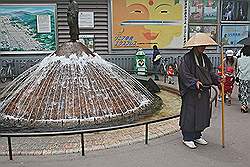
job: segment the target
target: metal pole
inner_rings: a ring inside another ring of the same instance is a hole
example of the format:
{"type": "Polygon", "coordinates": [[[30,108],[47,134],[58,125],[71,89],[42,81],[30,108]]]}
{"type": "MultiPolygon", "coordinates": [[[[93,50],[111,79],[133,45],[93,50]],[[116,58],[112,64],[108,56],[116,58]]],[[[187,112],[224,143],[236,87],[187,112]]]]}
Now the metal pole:
{"type": "Polygon", "coordinates": [[[84,147],[84,135],[85,134],[81,133],[81,142],[82,152],[82,156],[85,156],[84,147]]]}
{"type": "Polygon", "coordinates": [[[145,132],[145,144],[148,144],[148,124],[146,124],[145,129],[146,127],[145,132]]]}
{"type": "Polygon", "coordinates": [[[11,137],[8,137],[8,144],[9,152],[9,156],[10,160],[13,160],[12,153],[11,141],[11,137]]]}
{"type": "MultiPolygon", "coordinates": [[[[221,101],[222,107],[222,112],[221,119],[222,117],[221,126],[221,141],[223,149],[225,147],[224,144],[224,99],[225,101],[224,96],[224,82],[222,82],[221,85],[222,91],[221,89],[222,103],[221,101]]],[[[222,77],[224,77],[224,63],[223,59],[224,60],[223,45],[221,47],[221,61],[222,73],[222,77]]]]}

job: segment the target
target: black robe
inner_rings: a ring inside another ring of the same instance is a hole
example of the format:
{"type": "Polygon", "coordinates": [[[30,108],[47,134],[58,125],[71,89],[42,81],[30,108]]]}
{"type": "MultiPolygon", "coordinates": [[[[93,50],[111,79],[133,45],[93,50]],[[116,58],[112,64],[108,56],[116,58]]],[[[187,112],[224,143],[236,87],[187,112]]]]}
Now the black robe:
{"type": "MultiPolygon", "coordinates": [[[[188,132],[192,132],[203,131],[207,127],[209,127],[210,123],[211,114],[210,105],[210,89],[204,89],[202,92],[196,89],[196,83],[199,79],[196,76],[196,70],[197,66],[195,60],[194,53],[193,49],[184,55],[180,62],[179,67],[179,87],[182,100],[180,119],[179,125],[180,125],[182,131],[188,132]],[[198,96],[199,92],[201,94],[198,96]]],[[[208,72],[211,77],[212,81],[215,86],[219,84],[217,75],[212,72],[212,64],[207,55],[203,54],[205,65],[209,72],[208,72]]]]}

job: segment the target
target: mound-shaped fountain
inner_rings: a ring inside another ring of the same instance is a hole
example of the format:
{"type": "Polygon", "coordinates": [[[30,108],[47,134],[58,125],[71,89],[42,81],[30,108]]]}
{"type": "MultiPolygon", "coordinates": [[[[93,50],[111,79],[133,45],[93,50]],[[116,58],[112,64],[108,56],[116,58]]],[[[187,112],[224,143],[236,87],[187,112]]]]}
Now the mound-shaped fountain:
{"type": "Polygon", "coordinates": [[[62,128],[68,128],[83,127],[87,128],[108,126],[122,121],[123,120],[133,119],[137,116],[153,112],[154,96],[140,83],[132,76],[116,65],[106,61],[97,54],[92,52],[85,46],[79,42],[68,42],[60,46],[58,50],[45,58],[39,63],[29,69],[20,75],[3,90],[0,96],[0,122],[1,126],[11,128],[16,127],[23,128],[48,130],[62,128]]]}

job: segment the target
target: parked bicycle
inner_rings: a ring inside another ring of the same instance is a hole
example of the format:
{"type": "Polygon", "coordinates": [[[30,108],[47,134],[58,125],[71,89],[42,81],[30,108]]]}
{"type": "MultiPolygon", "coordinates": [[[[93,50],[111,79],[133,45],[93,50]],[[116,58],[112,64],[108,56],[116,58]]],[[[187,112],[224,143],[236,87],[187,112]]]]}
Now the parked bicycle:
{"type": "Polygon", "coordinates": [[[0,72],[0,80],[3,84],[4,83],[8,80],[6,79],[10,79],[13,80],[14,78],[14,60],[3,60],[2,65],[0,72]]]}
{"type": "Polygon", "coordinates": [[[34,59],[30,61],[30,67],[34,66],[35,65],[41,61],[40,59],[34,59]]]}

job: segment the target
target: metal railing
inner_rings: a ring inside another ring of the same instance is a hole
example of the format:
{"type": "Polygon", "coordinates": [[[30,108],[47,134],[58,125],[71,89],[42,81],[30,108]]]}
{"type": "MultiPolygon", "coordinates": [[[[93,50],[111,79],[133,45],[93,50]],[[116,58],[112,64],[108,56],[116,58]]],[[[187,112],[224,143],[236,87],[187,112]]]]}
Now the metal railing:
{"type": "MultiPolygon", "coordinates": [[[[84,134],[87,134],[99,132],[110,131],[134,127],[141,126],[145,125],[145,144],[148,144],[149,137],[148,135],[149,131],[148,131],[150,123],[151,124],[156,123],[173,119],[178,117],[181,115],[177,115],[169,117],[150,121],[142,122],[131,124],[124,125],[111,127],[94,129],[80,130],[73,131],[53,132],[33,133],[2,133],[1,132],[0,137],[7,137],[8,139],[8,145],[9,159],[12,160],[13,160],[12,148],[11,138],[20,137],[36,137],[55,136],[67,136],[80,134],[81,136],[81,150],[82,156],[85,156],[84,138],[84,134]]],[[[215,92],[214,96],[211,98],[210,103],[212,104],[213,100],[214,102],[218,94],[217,90],[213,85],[212,87],[215,92]]]]}
{"type": "MultiPolygon", "coordinates": [[[[13,58],[5,57],[0,57],[0,68],[4,67],[5,65],[5,61],[10,61],[14,63],[13,70],[14,77],[18,76],[20,74],[29,68],[43,59],[43,58],[48,55],[34,55],[34,58],[33,56],[25,57],[21,56],[17,56],[13,58]]],[[[134,70],[135,60],[135,56],[133,55],[127,56],[129,55],[113,55],[111,56],[103,56],[103,60],[104,58],[105,60],[113,63],[126,70],[127,71],[132,71],[134,70]]],[[[162,61],[163,60],[168,60],[168,63],[172,64],[176,61],[178,61],[182,57],[178,56],[174,57],[176,56],[163,55],[162,61]]],[[[210,55],[209,57],[213,65],[213,68],[215,68],[219,65],[220,61],[220,56],[218,55],[210,55]]],[[[148,71],[153,71],[152,68],[152,58],[148,55],[146,61],[148,71]]]]}

